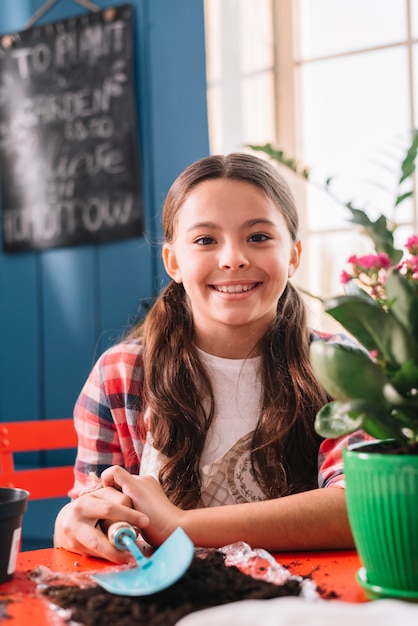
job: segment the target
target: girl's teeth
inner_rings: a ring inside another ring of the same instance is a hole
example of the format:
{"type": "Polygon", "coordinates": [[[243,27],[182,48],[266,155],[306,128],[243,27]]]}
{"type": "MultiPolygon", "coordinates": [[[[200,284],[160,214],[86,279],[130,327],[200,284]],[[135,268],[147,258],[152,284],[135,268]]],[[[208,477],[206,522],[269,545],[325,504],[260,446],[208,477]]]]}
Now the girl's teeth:
{"type": "Polygon", "coordinates": [[[253,288],[253,285],[231,285],[227,286],[217,286],[215,289],[224,293],[239,293],[248,291],[253,288]]]}

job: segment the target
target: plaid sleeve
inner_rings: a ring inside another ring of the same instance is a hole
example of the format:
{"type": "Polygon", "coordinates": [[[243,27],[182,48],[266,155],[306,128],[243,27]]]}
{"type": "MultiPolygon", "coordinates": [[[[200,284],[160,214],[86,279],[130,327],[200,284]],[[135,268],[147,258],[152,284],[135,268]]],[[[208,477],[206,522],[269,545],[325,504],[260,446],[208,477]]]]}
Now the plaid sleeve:
{"type": "Polygon", "coordinates": [[[345,482],[344,478],[342,453],[343,449],[352,444],[364,441],[373,440],[373,438],[363,431],[358,430],[346,436],[335,439],[325,439],[321,444],[319,449],[318,462],[319,473],[318,474],[318,485],[320,488],[325,487],[332,487],[345,488],[345,482]]]}
{"type": "Polygon", "coordinates": [[[69,494],[71,498],[77,498],[80,492],[93,486],[90,482],[101,475],[103,470],[112,465],[120,465],[133,474],[138,474],[142,451],[147,429],[144,421],[142,395],[143,370],[142,363],[141,345],[139,340],[123,342],[109,349],[100,357],[90,374],[77,400],[74,411],[74,419],[78,437],[78,447],[74,471],[75,475],[75,483],[69,494]]]}

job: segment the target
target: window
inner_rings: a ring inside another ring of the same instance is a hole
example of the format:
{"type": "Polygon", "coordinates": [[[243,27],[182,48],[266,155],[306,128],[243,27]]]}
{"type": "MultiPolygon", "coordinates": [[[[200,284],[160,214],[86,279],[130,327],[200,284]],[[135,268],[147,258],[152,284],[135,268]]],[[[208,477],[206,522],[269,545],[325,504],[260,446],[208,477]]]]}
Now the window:
{"type": "Polygon", "coordinates": [[[275,112],[276,106],[274,60],[274,38],[272,0],[205,0],[205,14],[207,49],[207,73],[210,144],[212,153],[225,153],[244,150],[247,143],[265,143],[275,138],[275,112]]]}
{"type": "MultiPolygon", "coordinates": [[[[293,281],[310,292],[325,298],[342,290],[338,278],[350,254],[365,252],[368,244],[348,222],[348,214],[343,205],[348,201],[367,211],[372,219],[381,211],[401,225],[397,231],[400,246],[417,226],[417,205],[412,200],[402,204],[397,214],[393,209],[400,162],[410,141],[410,129],[416,127],[418,66],[418,0],[269,0],[206,0],[209,123],[212,153],[246,149],[247,144],[272,143],[301,164],[310,168],[313,184],[307,184],[289,172],[285,172],[297,199],[302,223],[303,263],[293,281]],[[331,176],[330,194],[324,191],[325,182],[331,176]]],[[[334,323],[322,316],[320,304],[309,298],[312,322],[332,328],[334,323]]]]}

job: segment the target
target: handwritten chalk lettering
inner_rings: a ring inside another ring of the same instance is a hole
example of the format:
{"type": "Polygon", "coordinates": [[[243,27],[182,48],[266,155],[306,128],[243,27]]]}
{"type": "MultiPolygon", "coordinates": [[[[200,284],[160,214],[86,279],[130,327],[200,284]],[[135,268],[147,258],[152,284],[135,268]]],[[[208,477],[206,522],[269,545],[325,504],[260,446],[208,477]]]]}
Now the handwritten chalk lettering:
{"type": "Polygon", "coordinates": [[[52,165],[49,178],[52,180],[66,180],[88,176],[92,177],[102,173],[116,175],[125,172],[124,155],[122,151],[111,147],[113,146],[109,142],[95,146],[93,152],[85,151],[81,151],[75,154],[69,155],[59,155],[56,166],[52,165]]]}
{"type": "Polygon", "coordinates": [[[42,207],[26,208],[10,210],[6,211],[4,217],[4,239],[6,244],[9,245],[34,241],[49,241],[61,236],[64,232],[71,236],[75,234],[75,219],[74,202],[65,202],[57,207],[42,207]]]}
{"type": "Polygon", "coordinates": [[[109,112],[112,98],[117,98],[122,96],[126,93],[123,84],[128,79],[119,67],[117,73],[105,79],[100,87],[88,88],[56,94],[39,95],[31,98],[24,98],[21,105],[16,114],[16,124],[26,128],[30,128],[39,124],[47,124],[59,121],[71,121],[79,118],[83,118],[109,112]]]}
{"type": "Polygon", "coordinates": [[[94,198],[90,198],[88,203],[83,206],[81,217],[83,224],[88,232],[95,232],[104,228],[111,228],[114,226],[128,223],[132,214],[133,202],[132,195],[124,198],[114,199],[111,205],[108,198],[98,197],[94,198]]]}
{"type": "Polygon", "coordinates": [[[74,32],[62,32],[56,35],[55,46],[56,63],[57,67],[62,67],[74,65],[77,59],[77,40],[74,32]]]}
{"type": "MultiPolygon", "coordinates": [[[[99,114],[103,111],[103,107],[101,93],[101,89],[95,89],[92,91],[88,88],[75,92],[71,92],[60,94],[42,95],[31,98],[24,98],[21,108],[16,117],[17,124],[28,129],[40,125],[45,125],[59,121],[71,121],[81,117],[99,114]]],[[[104,101],[108,104],[108,100],[104,101]]]]}
{"type": "Polygon", "coordinates": [[[102,139],[107,139],[113,136],[114,130],[114,124],[112,118],[108,116],[103,116],[91,119],[86,122],[79,120],[72,121],[66,123],[64,133],[66,139],[70,141],[83,141],[89,138],[102,139]]]}
{"type": "Polygon", "coordinates": [[[65,92],[61,94],[56,94],[40,95],[24,101],[24,109],[30,117],[32,114],[36,119],[36,123],[44,124],[53,123],[57,121],[67,121],[90,116],[103,112],[103,109],[108,109],[109,99],[102,99],[102,88],[96,88],[92,90],[89,88],[85,88],[74,92],[65,92]]]}
{"type": "Polygon", "coordinates": [[[70,181],[61,182],[55,183],[49,183],[47,186],[46,197],[49,204],[55,204],[61,199],[70,199],[74,197],[75,185],[74,181],[72,180],[70,181]]]}
{"type": "Polygon", "coordinates": [[[31,226],[30,213],[28,210],[20,209],[9,211],[3,211],[3,236],[5,244],[16,244],[32,240],[31,231],[31,226]]]}
{"type": "Polygon", "coordinates": [[[121,54],[127,44],[125,33],[126,25],[121,19],[111,23],[92,25],[81,30],[75,30],[56,34],[50,46],[44,42],[29,47],[11,50],[11,58],[21,79],[26,79],[33,75],[44,74],[53,68],[60,69],[70,67],[80,63],[86,63],[93,66],[100,57],[107,56],[111,54],[121,54]]]}
{"type": "Polygon", "coordinates": [[[64,200],[50,207],[20,208],[5,211],[4,222],[4,237],[6,245],[20,244],[33,241],[47,242],[64,236],[67,238],[75,235],[82,228],[86,231],[92,233],[108,230],[118,226],[129,224],[133,213],[133,197],[130,193],[111,198],[104,196],[92,196],[86,199],[64,200]]]}
{"type": "Polygon", "coordinates": [[[31,48],[23,48],[12,51],[12,56],[16,61],[19,74],[21,78],[27,78],[30,73],[30,67],[32,68],[32,72],[36,74],[42,74],[50,69],[52,53],[48,45],[44,43],[40,43],[31,48]]]}
{"type": "Polygon", "coordinates": [[[38,125],[45,125],[59,121],[70,122],[77,119],[95,116],[105,113],[109,113],[111,105],[111,98],[124,96],[124,86],[116,85],[110,79],[104,81],[103,85],[92,89],[86,88],[72,92],[70,91],[59,94],[40,95],[30,98],[24,98],[20,108],[16,114],[16,124],[28,129],[38,125]]]}

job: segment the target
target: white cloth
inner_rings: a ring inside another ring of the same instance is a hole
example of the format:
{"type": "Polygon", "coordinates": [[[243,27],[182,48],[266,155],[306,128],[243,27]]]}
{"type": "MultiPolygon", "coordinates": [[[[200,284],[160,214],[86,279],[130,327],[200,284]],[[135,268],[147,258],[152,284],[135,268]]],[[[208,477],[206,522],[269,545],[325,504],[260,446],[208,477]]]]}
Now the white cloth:
{"type": "MultiPolygon", "coordinates": [[[[266,498],[254,479],[250,458],[250,448],[254,430],[259,418],[261,402],[262,384],[259,373],[261,357],[244,360],[236,359],[226,359],[207,354],[199,350],[199,355],[210,376],[215,400],[215,415],[207,435],[201,461],[202,501],[203,506],[211,506],[263,500],[266,498]]],[[[141,462],[140,475],[150,474],[157,478],[163,460],[161,454],[152,446],[152,435],[148,433],[141,462]]]]}
{"type": "Polygon", "coordinates": [[[393,626],[399,624],[406,626],[416,626],[418,622],[418,605],[397,600],[384,599],[376,601],[357,604],[326,600],[309,601],[301,598],[286,597],[266,600],[246,600],[215,607],[192,613],[178,621],[176,626],[228,626],[235,624],[242,626],[323,626],[332,624],[336,626],[393,626]]]}

